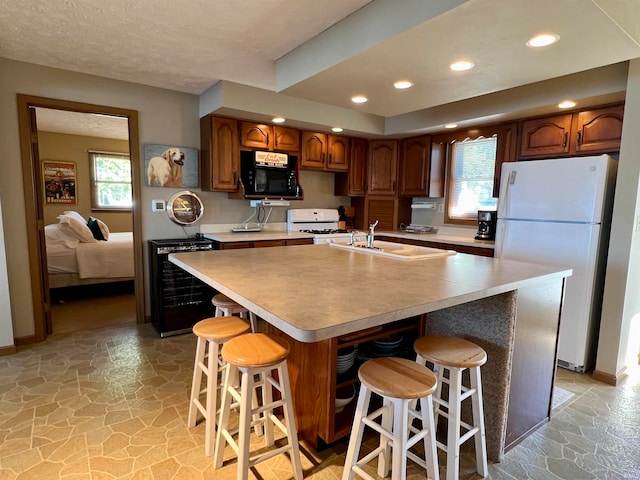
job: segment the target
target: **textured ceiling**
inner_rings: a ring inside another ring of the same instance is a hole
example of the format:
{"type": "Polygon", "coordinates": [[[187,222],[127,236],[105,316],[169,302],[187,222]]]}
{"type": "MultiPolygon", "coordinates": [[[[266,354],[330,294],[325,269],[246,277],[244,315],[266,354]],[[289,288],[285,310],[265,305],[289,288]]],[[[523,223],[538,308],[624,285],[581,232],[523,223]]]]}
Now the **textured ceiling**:
{"type": "MultiPolygon", "coordinates": [[[[0,10],[0,57],[200,95],[219,81],[257,87],[289,99],[302,99],[395,121],[422,112],[440,111],[468,100],[614,64],[640,57],[640,0],[260,0],[108,0],[3,0],[0,10]],[[561,38],[558,44],[533,51],[523,46],[531,35],[545,31],[557,32],[561,38]],[[477,64],[470,72],[454,73],[447,68],[449,62],[464,56],[477,64]],[[414,88],[398,93],[390,84],[401,77],[414,81],[414,88]],[[367,94],[371,101],[356,107],[348,100],[355,93],[367,94]]],[[[474,121],[471,116],[455,120],[474,121]]]]}

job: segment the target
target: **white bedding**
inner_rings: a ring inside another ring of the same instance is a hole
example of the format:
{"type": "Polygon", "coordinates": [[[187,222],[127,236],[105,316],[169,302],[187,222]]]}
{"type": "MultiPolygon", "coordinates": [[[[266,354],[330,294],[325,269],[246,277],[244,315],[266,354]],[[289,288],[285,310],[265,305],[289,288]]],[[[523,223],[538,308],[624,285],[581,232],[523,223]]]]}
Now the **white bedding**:
{"type": "Polygon", "coordinates": [[[68,237],[58,228],[58,224],[45,226],[46,245],[48,269],[49,275],[64,274],[77,274],[79,279],[116,278],[120,279],[124,277],[131,278],[135,277],[133,255],[133,232],[111,232],[107,241],[97,241],[88,243],[76,241],[68,237]]]}

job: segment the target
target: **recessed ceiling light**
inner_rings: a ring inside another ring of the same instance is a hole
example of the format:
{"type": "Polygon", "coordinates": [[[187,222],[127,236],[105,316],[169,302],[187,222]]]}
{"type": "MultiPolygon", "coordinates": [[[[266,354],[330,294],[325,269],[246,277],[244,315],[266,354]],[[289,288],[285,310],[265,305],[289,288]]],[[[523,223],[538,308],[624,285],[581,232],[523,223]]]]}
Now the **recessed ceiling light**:
{"type": "Polygon", "coordinates": [[[547,46],[557,42],[560,37],[555,34],[541,34],[533,37],[526,42],[527,47],[537,48],[547,46]]]}
{"type": "Polygon", "coordinates": [[[343,128],[339,127],[333,127],[331,130],[334,132],[339,133],[343,131],[343,128]]]}
{"type": "Polygon", "coordinates": [[[395,88],[401,90],[407,89],[412,87],[413,83],[409,81],[405,80],[395,81],[394,86],[395,88]]]}
{"type": "Polygon", "coordinates": [[[576,106],[576,102],[571,100],[566,100],[558,104],[558,107],[563,109],[575,107],[576,106]]]}
{"type": "Polygon", "coordinates": [[[450,65],[450,69],[456,71],[463,71],[468,70],[474,67],[474,63],[470,61],[466,60],[462,60],[454,62],[450,65]]]}
{"type": "Polygon", "coordinates": [[[283,123],[285,122],[285,118],[281,117],[274,117],[272,120],[273,123],[283,123]]]}
{"type": "Polygon", "coordinates": [[[365,103],[368,101],[368,98],[364,96],[360,95],[356,95],[351,98],[351,101],[354,103],[360,104],[365,103]]]}
{"type": "Polygon", "coordinates": [[[448,129],[452,129],[457,127],[458,125],[455,123],[448,123],[447,125],[446,123],[444,127],[448,129]]]}

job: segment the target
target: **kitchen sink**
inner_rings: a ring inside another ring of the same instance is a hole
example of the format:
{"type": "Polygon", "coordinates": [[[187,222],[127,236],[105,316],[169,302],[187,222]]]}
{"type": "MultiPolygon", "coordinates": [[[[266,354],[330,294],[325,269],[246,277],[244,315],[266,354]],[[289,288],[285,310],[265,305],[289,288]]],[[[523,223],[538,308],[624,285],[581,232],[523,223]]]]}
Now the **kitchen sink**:
{"type": "Polygon", "coordinates": [[[344,243],[330,243],[331,246],[363,253],[404,260],[416,260],[455,255],[455,251],[434,248],[403,244],[378,240],[374,240],[372,248],[367,247],[366,242],[355,242],[354,244],[344,243]]]}

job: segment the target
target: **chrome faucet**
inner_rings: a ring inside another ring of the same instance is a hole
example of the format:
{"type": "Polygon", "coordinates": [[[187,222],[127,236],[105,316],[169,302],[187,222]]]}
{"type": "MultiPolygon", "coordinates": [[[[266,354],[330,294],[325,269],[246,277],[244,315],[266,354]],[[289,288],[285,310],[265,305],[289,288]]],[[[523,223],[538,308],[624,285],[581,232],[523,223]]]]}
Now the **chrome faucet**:
{"type": "Polygon", "coordinates": [[[370,224],[369,228],[369,232],[367,235],[367,239],[366,244],[367,242],[367,248],[373,248],[374,238],[374,230],[377,225],[378,225],[379,221],[377,219],[374,224],[370,224]]]}

